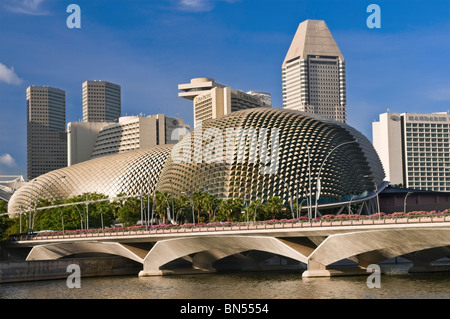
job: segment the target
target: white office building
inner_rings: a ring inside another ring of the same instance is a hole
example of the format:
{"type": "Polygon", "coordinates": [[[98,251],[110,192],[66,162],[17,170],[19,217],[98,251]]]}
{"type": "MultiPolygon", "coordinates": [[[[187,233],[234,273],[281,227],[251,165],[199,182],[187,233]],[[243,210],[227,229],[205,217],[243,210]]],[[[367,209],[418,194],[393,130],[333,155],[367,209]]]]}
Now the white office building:
{"type": "Polygon", "coordinates": [[[373,134],[373,145],[378,153],[386,173],[386,179],[395,185],[400,184],[408,188],[438,191],[450,191],[450,113],[433,113],[429,114],[415,113],[384,113],[379,115],[379,121],[373,122],[372,126],[373,134]]]}

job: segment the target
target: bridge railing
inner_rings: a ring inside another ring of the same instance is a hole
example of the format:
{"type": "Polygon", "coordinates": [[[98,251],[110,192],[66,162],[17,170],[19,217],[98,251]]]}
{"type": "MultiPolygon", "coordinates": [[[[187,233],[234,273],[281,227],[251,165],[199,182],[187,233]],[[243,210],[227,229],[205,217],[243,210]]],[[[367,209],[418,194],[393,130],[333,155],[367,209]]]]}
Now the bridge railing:
{"type": "Polygon", "coordinates": [[[8,242],[63,239],[84,238],[96,238],[116,236],[127,236],[146,235],[151,236],[156,235],[207,232],[243,231],[276,229],[297,228],[332,227],[347,226],[377,225],[396,224],[450,222],[450,215],[445,214],[443,215],[411,216],[404,215],[393,217],[368,218],[366,216],[343,218],[336,218],[328,219],[324,218],[311,220],[301,219],[257,221],[257,222],[222,223],[171,225],[159,225],[124,228],[112,228],[100,229],[78,230],[54,231],[20,234],[11,235],[8,239],[8,242]]]}

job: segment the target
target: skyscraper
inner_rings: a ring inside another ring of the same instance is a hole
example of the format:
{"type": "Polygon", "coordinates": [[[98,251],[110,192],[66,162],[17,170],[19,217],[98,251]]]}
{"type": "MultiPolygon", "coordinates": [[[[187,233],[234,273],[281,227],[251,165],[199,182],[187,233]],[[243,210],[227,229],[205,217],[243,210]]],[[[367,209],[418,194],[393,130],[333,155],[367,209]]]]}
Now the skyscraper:
{"type": "Polygon", "coordinates": [[[300,24],[295,35],[282,65],[283,107],[316,114],[337,120],[346,123],[346,92],[345,69],[345,61],[325,22],[321,20],[306,20],[300,24]]]}
{"type": "Polygon", "coordinates": [[[83,122],[117,122],[119,117],[121,116],[121,87],[116,84],[104,81],[87,81],[82,84],[83,100],[83,122]]]}
{"type": "Polygon", "coordinates": [[[65,91],[55,88],[47,87],[29,86],[26,91],[27,97],[27,178],[31,179],[53,170],[67,166],[67,138],[65,130],[65,91]]]}

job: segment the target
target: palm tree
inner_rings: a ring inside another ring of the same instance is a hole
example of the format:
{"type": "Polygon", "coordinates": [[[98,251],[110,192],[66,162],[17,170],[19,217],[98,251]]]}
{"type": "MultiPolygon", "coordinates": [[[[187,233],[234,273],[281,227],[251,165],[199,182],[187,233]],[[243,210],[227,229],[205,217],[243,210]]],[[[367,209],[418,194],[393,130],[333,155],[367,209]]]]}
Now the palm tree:
{"type": "Polygon", "coordinates": [[[208,214],[208,222],[211,222],[213,217],[214,211],[220,203],[220,200],[216,198],[211,194],[207,193],[204,193],[203,198],[203,205],[202,205],[204,209],[208,214]]]}
{"type": "Polygon", "coordinates": [[[258,199],[258,200],[251,202],[249,206],[248,207],[249,219],[252,220],[256,221],[258,219],[264,218],[264,206],[261,200],[258,199]]]}
{"type": "Polygon", "coordinates": [[[192,206],[191,205],[190,199],[185,195],[180,195],[176,197],[174,197],[174,212],[175,216],[173,216],[173,217],[177,223],[182,217],[185,221],[189,216],[193,215],[191,213],[192,206]]]}
{"type": "Polygon", "coordinates": [[[279,197],[275,196],[270,198],[269,198],[267,202],[264,205],[264,209],[266,214],[266,218],[270,218],[274,219],[281,215],[283,210],[284,206],[281,199],[279,197]]]}
{"type": "Polygon", "coordinates": [[[205,193],[201,191],[197,191],[192,194],[192,199],[194,207],[194,209],[197,213],[197,222],[200,222],[200,214],[204,211],[205,201],[205,193]]]}
{"type": "Polygon", "coordinates": [[[164,225],[166,222],[166,220],[167,210],[171,208],[168,205],[168,198],[167,200],[168,193],[166,192],[163,193],[159,191],[156,191],[156,211],[158,215],[162,218],[164,225]]]}
{"type": "Polygon", "coordinates": [[[241,199],[227,199],[222,202],[219,208],[219,213],[224,217],[225,217],[228,222],[238,220],[243,207],[243,204],[241,199]]]}

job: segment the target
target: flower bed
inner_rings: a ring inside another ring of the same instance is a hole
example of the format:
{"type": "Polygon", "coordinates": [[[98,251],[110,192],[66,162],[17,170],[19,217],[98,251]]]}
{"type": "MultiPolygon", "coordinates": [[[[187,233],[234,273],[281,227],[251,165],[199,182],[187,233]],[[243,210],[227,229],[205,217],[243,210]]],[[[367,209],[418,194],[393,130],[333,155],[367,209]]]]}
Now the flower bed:
{"type": "MultiPolygon", "coordinates": [[[[82,229],[59,231],[45,231],[36,233],[36,237],[48,237],[64,235],[75,236],[86,236],[103,233],[111,233],[120,232],[125,233],[130,232],[167,230],[174,229],[187,229],[212,227],[217,228],[224,227],[243,226],[247,227],[248,223],[228,222],[213,222],[209,223],[186,223],[182,225],[166,224],[150,225],[152,226],[141,225],[125,227],[116,227],[101,229],[96,229],[80,230],[82,229]]],[[[443,211],[412,211],[407,213],[401,212],[396,212],[389,214],[382,212],[369,215],[345,214],[334,215],[330,214],[311,219],[312,223],[326,222],[341,221],[368,220],[375,220],[379,219],[388,220],[396,220],[402,218],[407,219],[425,217],[445,217],[450,215],[450,208],[443,211]]],[[[256,225],[273,225],[282,227],[286,224],[303,223],[310,223],[309,217],[302,216],[298,218],[286,219],[273,219],[256,222],[256,225]]]]}

